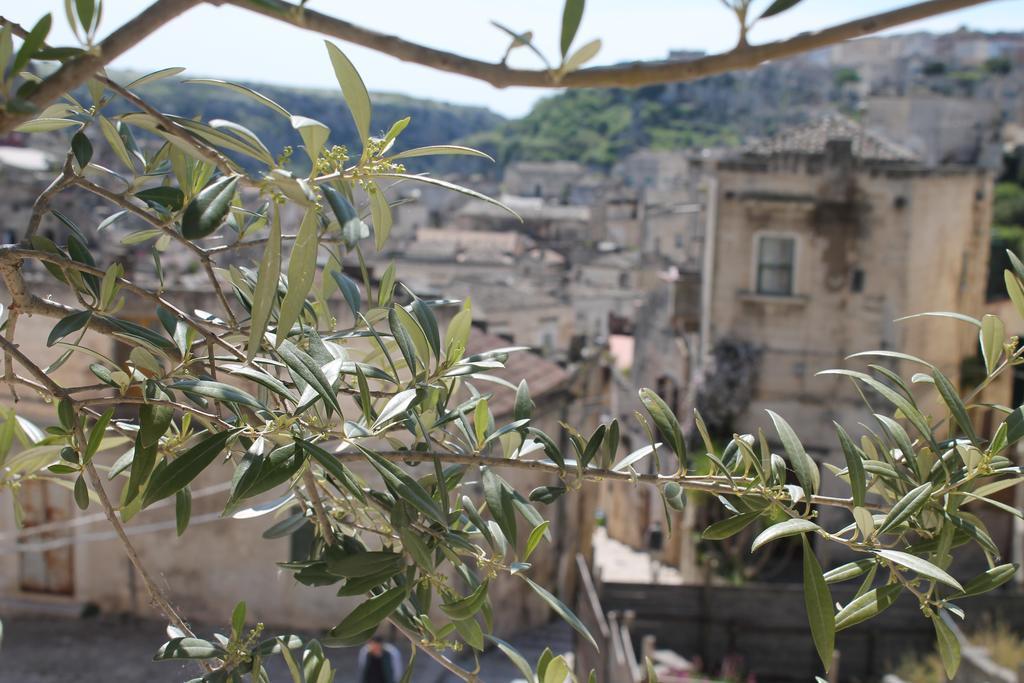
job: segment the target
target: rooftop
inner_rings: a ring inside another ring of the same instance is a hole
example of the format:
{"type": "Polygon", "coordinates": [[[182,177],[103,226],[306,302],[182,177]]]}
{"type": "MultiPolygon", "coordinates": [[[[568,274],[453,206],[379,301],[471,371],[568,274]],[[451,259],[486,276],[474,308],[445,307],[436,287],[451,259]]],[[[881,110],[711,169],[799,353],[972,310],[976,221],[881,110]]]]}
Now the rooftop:
{"type": "MultiPolygon", "coordinates": [[[[491,371],[489,373],[516,385],[523,379],[527,381],[532,397],[538,398],[561,387],[570,378],[570,373],[560,366],[531,351],[510,352],[504,368],[491,371]]],[[[505,387],[478,382],[476,387],[481,391],[492,392],[493,396],[488,402],[490,408],[496,416],[511,414],[515,400],[515,392],[505,387]]],[[[508,342],[501,338],[484,332],[474,326],[471,331],[466,350],[467,355],[509,346],[508,342]]]]}
{"type": "Polygon", "coordinates": [[[773,137],[760,140],[746,146],[741,150],[744,156],[804,155],[811,156],[824,154],[830,141],[848,141],[852,143],[853,157],[867,161],[904,162],[919,162],[919,157],[912,151],[888,139],[878,132],[870,129],[847,117],[839,115],[830,115],[805,126],[786,129],[773,137]]]}

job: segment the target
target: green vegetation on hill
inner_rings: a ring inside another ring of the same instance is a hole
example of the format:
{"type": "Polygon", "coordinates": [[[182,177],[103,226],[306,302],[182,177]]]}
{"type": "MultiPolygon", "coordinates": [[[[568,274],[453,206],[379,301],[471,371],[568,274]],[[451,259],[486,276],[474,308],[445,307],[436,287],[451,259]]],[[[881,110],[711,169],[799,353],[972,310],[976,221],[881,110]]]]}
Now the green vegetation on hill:
{"type": "Polygon", "coordinates": [[[679,149],[738,145],[746,136],[771,134],[783,126],[802,123],[817,106],[843,106],[845,95],[832,70],[812,68],[790,69],[779,63],[741,74],[727,74],[689,83],[659,85],[631,90],[573,90],[542,100],[522,119],[505,122],[494,129],[463,138],[464,143],[486,150],[502,164],[517,160],[544,160],[569,159],[606,168],[625,155],[640,148],[679,149]]]}
{"type": "Polygon", "coordinates": [[[660,86],[638,90],[585,90],[571,91],[543,100],[525,117],[463,139],[466,143],[488,151],[501,163],[522,159],[535,160],[570,159],[593,165],[608,166],[624,155],[641,147],[673,149],[736,144],[740,137],[738,130],[728,122],[709,116],[703,109],[684,102],[664,102],[658,95],[666,89],[660,86]]]}
{"type": "MultiPolygon", "coordinates": [[[[205,120],[226,119],[247,127],[257,134],[273,154],[278,155],[284,147],[301,145],[301,139],[297,132],[282,124],[280,115],[253,100],[222,88],[199,84],[183,84],[179,79],[166,79],[141,86],[139,94],[161,111],[186,117],[201,117],[205,120]]],[[[410,116],[411,122],[401,137],[399,149],[451,142],[459,138],[493,128],[504,121],[503,117],[483,107],[461,106],[393,94],[375,93],[373,97],[372,133],[384,134],[397,119],[410,116]]],[[[331,128],[331,143],[352,146],[357,139],[355,125],[340,95],[335,91],[261,84],[245,84],[275,101],[286,109],[317,120],[331,128]]],[[[413,160],[410,169],[438,169],[429,157],[413,160]]],[[[111,111],[118,112],[117,106],[111,104],[111,111]]],[[[119,74],[119,80],[124,81],[124,74],[119,74]]],[[[296,154],[295,159],[301,159],[304,155],[296,154]]]]}

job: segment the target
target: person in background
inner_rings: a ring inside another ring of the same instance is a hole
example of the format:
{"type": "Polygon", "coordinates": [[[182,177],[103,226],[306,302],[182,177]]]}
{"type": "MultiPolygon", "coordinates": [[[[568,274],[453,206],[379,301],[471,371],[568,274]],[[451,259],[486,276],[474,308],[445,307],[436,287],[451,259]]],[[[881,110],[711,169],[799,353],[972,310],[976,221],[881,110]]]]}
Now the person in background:
{"type": "Polygon", "coordinates": [[[649,553],[649,557],[651,573],[651,583],[658,583],[661,565],[661,557],[663,545],[663,533],[660,521],[656,520],[652,522],[647,531],[647,548],[649,553]]]}
{"type": "Polygon", "coordinates": [[[374,635],[361,649],[358,656],[359,677],[357,683],[398,683],[402,673],[402,665],[401,656],[397,647],[384,641],[382,637],[374,635]]]}

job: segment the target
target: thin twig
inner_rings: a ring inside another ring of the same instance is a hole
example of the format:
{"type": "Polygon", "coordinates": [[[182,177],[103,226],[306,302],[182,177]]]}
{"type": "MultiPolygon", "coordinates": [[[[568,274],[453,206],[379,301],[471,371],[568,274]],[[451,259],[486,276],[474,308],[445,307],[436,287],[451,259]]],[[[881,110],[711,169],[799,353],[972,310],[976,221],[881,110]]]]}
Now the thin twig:
{"type": "Polygon", "coordinates": [[[459,666],[443,655],[432,648],[426,646],[421,642],[421,638],[414,632],[404,626],[393,617],[389,617],[388,620],[392,625],[408,639],[414,648],[418,648],[441,665],[443,667],[465,681],[476,681],[482,683],[480,678],[475,674],[459,666]]]}
{"type": "Polygon", "coordinates": [[[318,522],[322,536],[326,545],[330,546],[334,544],[334,535],[332,526],[324,508],[318,489],[315,477],[311,469],[307,466],[303,473],[303,482],[305,490],[318,522]]]}

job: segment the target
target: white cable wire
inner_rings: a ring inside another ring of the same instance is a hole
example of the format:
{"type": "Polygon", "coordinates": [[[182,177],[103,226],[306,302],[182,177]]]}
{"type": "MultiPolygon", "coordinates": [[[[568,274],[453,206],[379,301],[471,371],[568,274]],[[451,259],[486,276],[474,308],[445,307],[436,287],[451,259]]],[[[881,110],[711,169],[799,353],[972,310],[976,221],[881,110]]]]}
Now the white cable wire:
{"type": "MultiPolygon", "coordinates": [[[[54,531],[60,531],[107,521],[104,513],[95,513],[81,516],[71,519],[44,523],[9,532],[0,532],[0,542],[15,540],[54,531]]],[[[228,490],[232,487],[229,481],[200,489],[192,493],[193,501],[228,490]]],[[[146,510],[154,510],[174,504],[174,498],[168,498],[153,504],[146,510]]]]}
{"type": "MultiPolygon", "coordinates": [[[[43,552],[81,543],[86,543],[117,539],[118,535],[113,531],[106,531],[79,535],[55,540],[28,544],[0,544],[0,555],[33,552],[43,552]]],[[[167,520],[126,528],[126,533],[130,536],[176,528],[177,520],[167,520]]],[[[190,520],[189,528],[216,521],[231,519],[230,517],[223,517],[220,513],[214,512],[195,517],[190,520]]]]}

